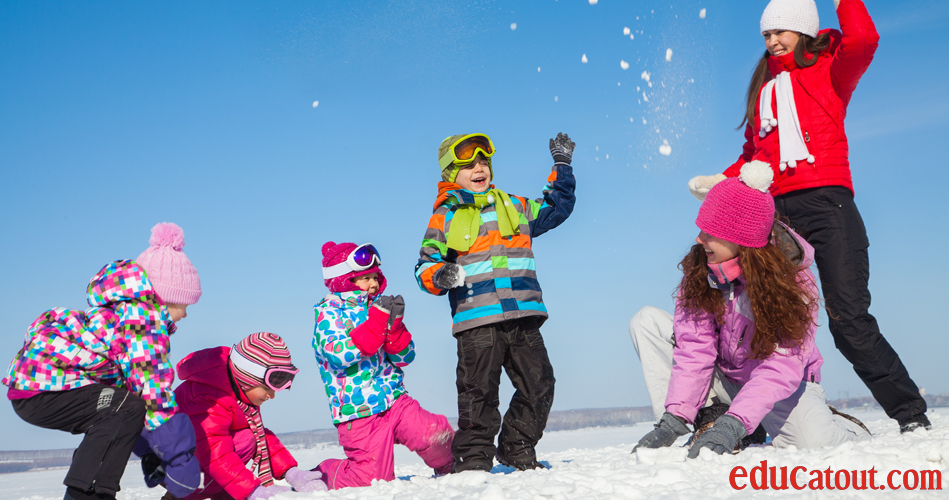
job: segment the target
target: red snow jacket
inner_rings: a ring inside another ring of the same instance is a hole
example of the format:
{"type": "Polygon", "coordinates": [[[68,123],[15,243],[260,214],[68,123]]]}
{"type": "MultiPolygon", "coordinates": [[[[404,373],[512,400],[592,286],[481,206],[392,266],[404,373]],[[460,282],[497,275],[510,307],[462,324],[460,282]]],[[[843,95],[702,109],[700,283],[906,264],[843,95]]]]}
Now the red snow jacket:
{"type": "MultiPolygon", "coordinates": [[[[185,381],[174,390],[180,410],[190,416],[197,439],[195,454],[205,475],[204,482],[205,488],[188,496],[187,500],[210,498],[223,491],[235,499],[243,500],[261,483],[254,473],[247,469],[236,453],[232,436],[236,432],[250,427],[248,420],[238,404],[227,373],[227,362],[231,347],[224,346],[206,349],[189,354],[177,366],[178,376],[185,381]]],[[[274,478],[282,478],[290,468],[299,465],[271,431],[265,429],[274,478]]]]}
{"type": "Polygon", "coordinates": [[[870,64],[878,45],[879,36],[862,0],[842,0],[837,9],[841,31],[822,29],[821,33],[829,32],[832,41],[828,49],[820,53],[817,63],[807,68],[797,68],[792,54],[769,58],[769,68],[772,78],[786,70],[791,72],[794,99],[808,151],[817,160],[812,164],[800,160],[795,167],[779,172],[780,148],[776,129],[763,138],[759,137],[760,121],[757,103],[754,119],[747,125],[745,133],[746,141],[740,158],[723,173],[730,178],[738,176],[742,165],[754,159],[770,163],[775,175],[770,191],[775,196],[798,190],[824,186],[843,186],[853,191],[848,155],[848,145],[844,127],[847,107],[859,80],[870,64]]]}

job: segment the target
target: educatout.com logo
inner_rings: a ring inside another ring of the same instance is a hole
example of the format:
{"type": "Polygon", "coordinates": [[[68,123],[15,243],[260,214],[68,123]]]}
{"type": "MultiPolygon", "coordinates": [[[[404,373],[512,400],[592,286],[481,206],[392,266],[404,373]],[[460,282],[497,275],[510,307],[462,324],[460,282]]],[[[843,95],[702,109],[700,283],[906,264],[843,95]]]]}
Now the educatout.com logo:
{"type": "Polygon", "coordinates": [[[769,489],[780,490],[792,489],[799,490],[850,490],[942,490],[942,474],[940,470],[892,470],[885,474],[873,468],[866,470],[835,470],[831,468],[810,470],[803,466],[790,467],[786,466],[769,466],[765,459],[758,466],[752,467],[750,471],[741,466],[737,466],[732,469],[729,476],[729,483],[734,490],[742,490],[749,486],[755,490],[765,490],[769,489]]]}

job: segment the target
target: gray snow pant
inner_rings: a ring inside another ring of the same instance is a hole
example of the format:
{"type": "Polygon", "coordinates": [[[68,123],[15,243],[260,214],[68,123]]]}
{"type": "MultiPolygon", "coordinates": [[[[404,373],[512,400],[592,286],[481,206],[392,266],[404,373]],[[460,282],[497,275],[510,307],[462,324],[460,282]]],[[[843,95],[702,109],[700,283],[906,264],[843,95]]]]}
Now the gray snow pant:
{"type": "MultiPolygon", "coordinates": [[[[868,438],[869,434],[857,424],[845,418],[832,413],[826,403],[824,392],[819,384],[802,380],[798,390],[789,397],[776,403],[771,412],[764,417],[761,424],[772,438],[775,447],[784,448],[793,445],[799,449],[838,445],[844,442],[868,438]]],[[[663,413],[673,365],[673,316],[667,312],[654,307],[647,306],[640,310],[630,321],[630,334],[642,365],[647,388],[657,420],[663,413]]],[[[716,366],[706,404],[711,404],[711,398],[716,397],[723,403],[729,404],[743,386],[725,376],[716,366]]]]}

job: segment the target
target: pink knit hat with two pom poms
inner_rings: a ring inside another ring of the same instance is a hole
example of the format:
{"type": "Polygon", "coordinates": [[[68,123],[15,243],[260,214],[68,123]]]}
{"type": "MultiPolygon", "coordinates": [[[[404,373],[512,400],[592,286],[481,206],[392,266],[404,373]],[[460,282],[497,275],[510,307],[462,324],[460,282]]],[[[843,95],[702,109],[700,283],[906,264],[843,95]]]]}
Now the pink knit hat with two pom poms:
{"type": "Polygon", "coordinates": [[[711,188],[701,206],[695,224],[703,231],[710,235],[742,246],[756,248],[764,247],[768,243],[774,219],[775,207],[773,198],[768,189],[773,179],[773,171],[768,163],[758,161],[752,161],[742,166],[739,177],[723,180],[711,188]]]}
{"type": "MultiPolygon", "coordinates": [[[[333,293],[339,293],[360,290],[350,279],[375,272],[378,273],[379,289],[377,295],[382,293],[386,287],[386,279],[378,265],[374,265],[371,267],[361,271],[352,271],[346,274],[332,278],[324,279],[325,286],[333,293]]],[[[359,246],[354,243],[347,242],[338,244],[330,241],[322,245],[322,267],[327,268],[345,262],[347,258],[359,246]]]]}
{"type": "Polygon", "coordinates": [[[190,305],[198,302],[202,292],[198,273],[182,250],[185,244],[183,230],[174,223],[162,222],[153,227],[149,242],[150,246],[134,260],[144,268],[159,297],[166,303],[190,305]]]}

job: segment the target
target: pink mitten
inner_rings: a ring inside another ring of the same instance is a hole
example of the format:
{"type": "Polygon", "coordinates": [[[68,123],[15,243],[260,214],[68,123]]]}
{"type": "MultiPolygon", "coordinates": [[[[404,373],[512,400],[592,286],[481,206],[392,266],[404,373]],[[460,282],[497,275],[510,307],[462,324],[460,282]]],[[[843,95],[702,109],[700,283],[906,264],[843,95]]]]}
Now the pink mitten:
{"type": "Polygon", "coordinates": [[[318,471],[310,471],[301,469],[297,467],[292,467],[287,472],[284,479],[293,486],[294,491],[301,492],[327,491],[328,487],[322,479],[322,473],[318,471]]]}
{"type": "Polygon", "coordinates": [[[374,304],[370,307],[367,320],[350,332],[350,337],[355,345],[364,356],[370,356],[376,354],[384,343],[390,314],[389,305],[392,300],[392,296],[382,296],[377,299],[374,304]]]}

